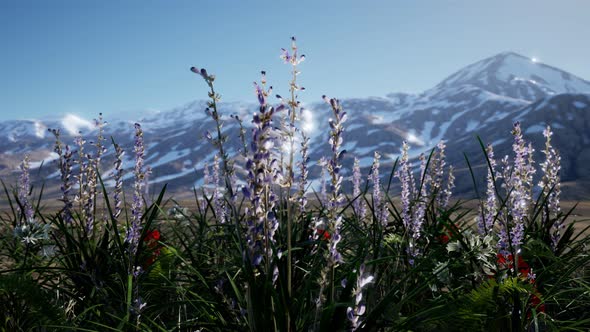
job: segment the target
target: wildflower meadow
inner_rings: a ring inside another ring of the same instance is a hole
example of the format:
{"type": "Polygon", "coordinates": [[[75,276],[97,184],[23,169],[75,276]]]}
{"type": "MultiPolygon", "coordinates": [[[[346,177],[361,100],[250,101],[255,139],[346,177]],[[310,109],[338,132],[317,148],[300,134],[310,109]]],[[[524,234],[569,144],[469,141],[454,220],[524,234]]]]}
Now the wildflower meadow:
{"type": "Polygon", "coordinates": [[[326,127],[330,154],[312,163],[308,154],[310,139],[299,123],[304,108],[299,98],[306,92],[298,80],[305,58],[292,37],[291,45],[279,53],[291,75],[287,96],[275,95],[266,72],[254,86],[258,106],[248,119],[219,112],[220,95],[215,88],[216,76],[204,68],[190,67],[197,88],[209,97],[206,113],[217,125],[204,135],[217,152],[212,164],[204,168],[203,187],[194,189],[193,203],[177,202],[163,190],[154,196],[145,195],[150,172],[141,124],[135,124],[135,146],[121,146],[103,135],[104,119],[97,118],[98,135],[90,142],[80,136],[73,142],[62,142],[59,129],[52,129],[57,160],[54,165],[61,183],[58,210],[47,206],[42,187],[32,187],[28,156],[21,162],[18,183],[3,183],[3,195],[7,205],[0,216],[0,330],[5,331],[532,331],[588,331],[590,327],[590,303],[589,244],[587,228],[577,227],[571,211],[560,208],[560,154],[552,146],[552,127],[546,126],[544,159],[534,161],[532,147],[523,134],[524,122],[505,129],[513,142],[511,155],[494,155],[494,146],[481,141],[481,155],[467,156],[464,165],[447,164],[444,140],[429,152],[412,159],[410,143],[405,141],[394,166],[383,167],[380,152],[375,150],[371,169],[362,169],[354,151],[345,151],[347,112],[337,98],[323,97],[332,112],[326,127]],[[453,195],[456,167],[471,168],[474,163],[485,164],[484,181],[472,170],[476,208],[467,208],[464,201],[453,195]],[[238,120],[240,132],[227,132],[222,124],[238,120]],[[123,154],[134,156],[134,168],[123,169],[123,154]],[[313,167],[322,169],[323,178],[316,182],[309,176],[313,167]],[[234,154],[226,145],[231,139],[242,147],[234,154]],[[114,156],[114,163],[103,158],[108,152],[114,156]]]}

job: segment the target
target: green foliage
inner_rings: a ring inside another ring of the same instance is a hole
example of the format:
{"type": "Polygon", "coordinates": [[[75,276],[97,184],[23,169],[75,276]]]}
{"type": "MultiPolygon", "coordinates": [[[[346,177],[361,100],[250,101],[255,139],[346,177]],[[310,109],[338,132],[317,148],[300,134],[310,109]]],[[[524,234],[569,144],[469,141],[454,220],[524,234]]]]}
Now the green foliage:
{"type": "Polygon", "coordinates": [[[0,275],[0,331],[21,331],[42,330],[43,327],[50,325],[59,325],[65,323],[65,316],[63,307],[56,305],[52,300],[49,290],[43,287],[28,274],[12,273],[8,274],[0,275]]]}

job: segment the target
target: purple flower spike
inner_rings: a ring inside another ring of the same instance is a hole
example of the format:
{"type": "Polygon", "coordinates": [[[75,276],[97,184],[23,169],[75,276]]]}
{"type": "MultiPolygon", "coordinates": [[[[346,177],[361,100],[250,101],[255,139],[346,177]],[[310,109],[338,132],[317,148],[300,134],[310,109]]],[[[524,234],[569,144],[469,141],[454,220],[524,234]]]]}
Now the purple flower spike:
{"type": "Polygon", "coordinates": [[[556,150],[552,147],[551,140],[552,132],[550,126],[547,126],[542,135],[546,138],[545,148],[543,152],[545,155],[545,161],[541,163],[541,167],[543,174],[542,180],[540,181],[539,185],[543,191],[543,195],[547,198],[548,209],[543,209],[543,216],[544,220],[554,219],[555,221],[552,227],[552,248],[555,250],[560,239],[563,226],[563,219],[558,217],[561,211],[559,203],[561,190],[560,173],[561,167],[560,163],[561,159],[556,150]]]}
{"type": "Polygon", "coordinates": [[[260,106],[262,106],[266,105],[266,100],[264,92],[260,86],[255,82],[254,81],[255,90],[260,106]]]}
{"type": "Polygon", "coordinates": [[[123,159],[124,152],[122,148],[117,144],[115,144],[115,167],[113,171],[113,174],[115,182],[115,187],[113,197],[114,205],[114,209],[113,216],[116,220],[119,217],[122,211],[122,198],[123,176],[123,167],[122,169],[123,162],[122,157],[123,159]]]}
{"type": "Polygon", "coordinates": [[[25,221],[33,220],[34,216],[34,211],[30,202],[29,197],[30,188],[29,165],[29,155],[25,155],[25,156],[20,166],[21,171],[21,175],[19,179],[18,194],[19,200],[22,206],[22,215],[25,221]]]}
{"type": "Polygon", "coordinates": [[[360,163],[359,159],[355,157],[354,159],[353,174],[352,178],[353,188],[353,195],[356,199],[353,204],[353,208],[358,215],[361,220],[364,220],[366,213],[366,205],[362,197],[358,197],[361,193],[361,176],[360,163]]]}
{"type": "Polygon", "coordinates": [[[366,306],[363,300],[363,291],[369,284],[373,282],[374,277],[365,273],[365,265],[362,263],[357,274],[357,279],[355,287],[353,290],[352,296],[355,300],[354,307],[347,307],[347,317],[351,323],[352,331],[356,330],[361,326],[360,316],[364,315],[366,311],[366,306]]]}
{"type": "Polygon", "coordinates": [[[498,243],[498,247],[501,253],[505,254],[511,249],[517,253],[524,240],[524,224],[527,218],[532,201],[532,182],[535,171],[533,164],[532,156],[533,150],[531,145],[526,143],[523,139],[520,123],[516,121],[512,132],[514,139],[513,147],[514,157],[513,167],[509,167],[506,159],[503,173],[505,190],[509,193],[507,208],[509,215],[513,218],[508,218],[508,214],[504,216],[503,225],[506,229],[502,230],[501,236],[510,234],[509,242],[503,239],[498,243]]]}
{"type": "Polygon", "coordinates": [[[486,234],[484,235],[492,234],[496,215],[498,211],[498,206],[495,188],[494,178],[496,163],[494,156],[493,148],[491,144],[489,144],[486,149],[487,157],[489,161],[489,166],[487,178],[487,188],[486,192],[487,196],[486,202],[482,206],[482,212],[478,219],[478,225],[480,234],[486,234]]]}
{"type": "Polygon", "coordinates": [[[383,226],[387,225],[388,212],[385,199],[383,201],[383,196],[381,190],[379,169],[380,165],[380,159],[381,155],[375,151],[374,156],[373,164],[371,172],[371,180],[373,183],[373,196],[374,206],[376,217],[376,221],[383,226]]]}
{"type": "Polygon", "coordinates": [[[129,254],[132,258],[136,253],[140,239],[141,229],[142,229],[141,222],[143,215],[143,203],[142,194],[145,183],[144,179],[145,173],[143,165],[144,163],[144,155],[145,151],[143,139],[143,132],[140,125],[136,123],[135,126],[135,145],[134,149],[135,155],[135,164],[134,173],[135,177],[133,199],[131,209],[132,217],[130,225],[127,231],[125,240],[129,245],[129,254]]]}
{"type": "Polygon", "coordinates": [[[203,68],[200,69],[196,67],[192,67],[191,66],[190,71],[196,74],[201,76],[204,79],[210,84],[212,83],[214,79],[213,75],[208,75],[208,72],[203,68]]]}

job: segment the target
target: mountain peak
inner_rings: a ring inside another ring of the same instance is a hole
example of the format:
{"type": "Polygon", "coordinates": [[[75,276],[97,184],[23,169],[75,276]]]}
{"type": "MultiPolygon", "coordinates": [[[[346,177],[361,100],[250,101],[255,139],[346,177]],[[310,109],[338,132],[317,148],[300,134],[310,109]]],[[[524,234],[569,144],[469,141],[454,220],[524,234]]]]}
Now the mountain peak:
{"type": "Polygon", "coordinates": [[[472,64],[456,72],[440,83],[436,88],[445,88],[469,84],[496,94],[528,101],[533,101],[560,93],[590,93],[590,82],[557,68],[539,62],[536,58],[532,58],[510,51],[505,51],[472,64]]]}
{"type": "Polygon", "coordinates": [[[523,59],[528,60],[533,60],[521,54],[517,53],[513,51],[503,51],[505,52],[501,52],[489,58],[500,58],[504,59],[509,58],[523,59]]]}

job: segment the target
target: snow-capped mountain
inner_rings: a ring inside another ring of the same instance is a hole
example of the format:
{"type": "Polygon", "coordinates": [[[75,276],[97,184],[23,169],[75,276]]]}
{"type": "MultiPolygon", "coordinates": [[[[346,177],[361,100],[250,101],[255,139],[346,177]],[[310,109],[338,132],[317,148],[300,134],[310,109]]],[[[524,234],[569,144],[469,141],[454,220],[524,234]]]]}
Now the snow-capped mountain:
{"type": "Polygon", "coordinates": [[[525,100],[531,102],[552,95],[564,93],[577,93],[590,91],[590,83],[574,75],[518,54],[511,52],[505,52],[472,64],[453,74],[438,84],[437,88],[445,89],[453,86],[472,85],[498,95],[525,100]]]}
{"type": "MultiPolygon", "coordinates": [[[[427,152],[441,140],[447,141],[449,162],[458,169],[458,192],[472,191],[472,182],[465,163],[463,152],[468,155],[474,169],[483,164],[483,156],[476,134],[486,143],[493,143],[498,157],[510,153],[512,123],[520,120],[527,139],[533,141],[537,151],[537,160],[542,161],[542,129],[547,124],[552,125],[555,135],[553,142],[562,155],[563,181],[590,182],[590,172],[586,166],[590,158],[590,83],[574,75],[511,52],[505,52],[470,65],[454,73],[434,87],[419,94],[394,93],[381,97],[341,99],[342,105],[349,116],[344,135],[344,147],[347,151],[344,171],[351,169],[353,157],[358,157],[366,173],[372,162],[374,150],[382,154],[382,163],[391,165],[400,152],[401,144],[405,139],[412,147],[410,151],[412,158],[427,152]]],[[[143,126],[146,145],[146,164],[152,167],[150,182],[155,190],[167,183],[172,192],[184,192],[201,183],[205,163],[211,165],[216,151],[205,137],[208,131],[214,131],[214,123],[205,113],[206,101],[196,101],[171,110],[150,115],[139,121],[143,126]]],[[[71,145],[75,133],[81,130],[89,142],[97,135],[92,121],[72,117],[48,121],[0,121],[0,174],[6,183],[14,182],[18,164],[24,153],[30,153],[35,167],[45,163],[39,174],[50,182],[57,181],[52,152],[54,141],[46,128],[62,128],[62,141],[71,145]]],[[[309,103],[301,117],[302,127],[311,138],[310,153],[312,164],[329,153],[327,124],[331,113],[326,103],[309,103]]],[[[237,114],[248,124],[257,106],[254,99],[252,103],[220,103],[220,109],[224,122],[223,132],[228,138],[228,152],[230,156],[239,154],[240,147],[238,123],[228,115],[237,114]]],[[[111,136],[127,150],[124,168],[132,170],[133,123],[108,118],[110,123],[105,128],[105,137],[111,136]]],[[[112,160],[112,151],[105,156],[105,167],[103,173],[107,179],[112,160]]],[[[317,179],[321,168],[311,165],[310,176],[317,179]]],[[[239,158],[235,165],[239,169],[243,163],[239,158]]],[[[125,178],[132,179],[130,170],[125,178]]]]}

